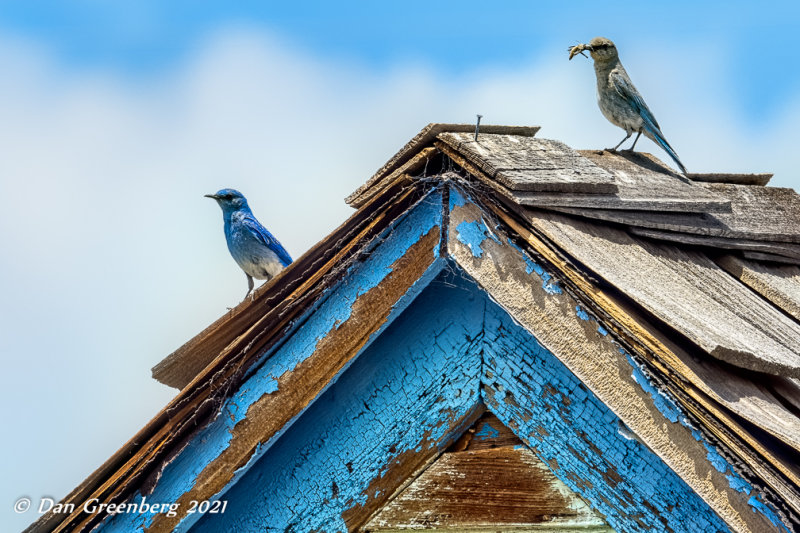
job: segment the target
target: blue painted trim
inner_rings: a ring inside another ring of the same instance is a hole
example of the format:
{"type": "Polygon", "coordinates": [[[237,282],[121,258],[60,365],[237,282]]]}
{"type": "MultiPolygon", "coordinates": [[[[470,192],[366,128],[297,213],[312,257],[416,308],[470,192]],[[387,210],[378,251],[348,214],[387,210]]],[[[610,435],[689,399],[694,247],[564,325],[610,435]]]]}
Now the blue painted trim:
{"type": "Polygon", "coordinates": [[[490,305],[486,310],[484,371],[489,387],[482,388],[486,405],[531,448],[568,487],[580,495],[607,518],[608,524],[619,531],[729,531],[726,525],[692,489],[657,456],[639,441],[621,435],[618,428],[625,426],[558,358],[541,345],[536,338],[496,305],[490,305]]]}
{"type": "MultiPolygon", "coordinates": [[[[624,350],[620,349],[630,362],[633,369],[633,376],[635,380],[651,397],[657,409],[669,420],[674,423],[678,422],[685,427],[690,429],[693,437],[705,447],[707,459],[717,471],[725,475],[730,487],[738,492],[750,494],[752,488],[719,453],[716,447],[707,441],[698,430],[694,428],[686,416],[681,411],[674,399],[664,392],[655,388],[643,374],[641,366],[628,354],[624,350]]],[[[780,522],[775,511],[767,504],[760,501],[753,496],[747,501],[753,511],[762,514],[775,525],[779,525],[784,530],[789,531],[785,525],[780,522]]]]}
{"type": "MultiPolygon", "coordinates": [[[[621,531],[729,531],[706,503],[644,445],[618,435],[620,421],[551,353],[471,282],[457,266],[443,271],[354,365],[226,495],[233,504],[225,518],[209,516],[194,529],[199,532],[235,530],[250,531],[267,524],[299,531],[344,531],[341,512],[373,495],[364,490],[401,452],[421,449],[413,443],[452,411],[466,412],[477,400],[475,390],[497,390],[484,401],[568,486],[606,516],[611,526],[621,531]],[[429,418],[431,391],[441,395],[432,405],[444,404],[449,408],[429,418]],[[465,404],[458,401],[469,390],[465,404]]],[[[446,443],[458,437],[434,434],[446,443]]]]}
{"type": "MultiPolygon", "coordinates": [[[[307,409],[256,451],[222,495],[230,503],[225,515],[209,515],[196,522],[198,514],[180,523],[180,531],[344,530],[343,512],[376,496],[369,488],[372,481],[386,475],[401,455],[444,447],[460,435],[447,422],[467,415],[482,399],[567,485],[608,517],[609,524],[619,530],[729,531],[706,503],[641,442],[620,435],[621,421],[604,405],[551,353],[489,298],[458,266],[437,255],[435,262],[395,307],[389,320],[307,409]]],[[[265,394],[276,392],[276,378],[306,359],[326,333],[346,319],[358,294],[377,286],[389,273],[390,265],[432,228],[442,227],[441,196],[437,191],[419,203],[387,232],[366,259],[353,267],[307,316],[285,343],[264,356],[263,361],[220,412],[165,469],[148,502],[172,502],[192,486],[198,473],[229,444],[231,428],[245,417],[248,406],[265,394]]],[[[456,227],[457,237],[480,258],[487,238],[503,243],[481,220],[456,227]]],[[[668,420],[688,424],[676,403],[656,390],[630,357],[635,380],[645,389],[668,420]]],[[[150,524],[150,516],[118,515],[100,526],[102,531],[130,531],[150,524]]],[[[524,257],[527,271],[551,294],[561,294],[557,281],[510,241],[524,257]]],[[[785,529],[772,509],[753,494],[750,507],[785,529]]],[[[753,489],[724,464],[733,489],[748,494],[753,489]]],[[[464,205],[469,200],[455,188],[450,188],[450,208],[464,205]]],[[[709,459],[719,470],[725,461],[709,446],[709,459]]],[[[574,312],[584,320],[595,320],[579,307],[574,312]]],[[[596,329],[604,336],[609,333],[599,323],[596,329]]]]}
{"type": "MultiPolygon", "coordinates": [[[[193,487],[198,475],[229,446],[233,429],[245,416],[250,405],[263,396],[277,391],[277,378],[292,370],[313,353],[318,342],[333,328],[348,318],[353,304],[359,296],[382,282],[391,272],[391,265],[402,256],[429,231],[442,227],[442,192],[436,191],[421,200],[393,225],[374,240],[377,244],[365,259],[351,266],[342,280],[326,294],[285,342],[262,356],[262,363],[246,380],[237,392],[225,402],[216,418],[200,431],[163,471],[155,488],[148,497],[148,501],[173,502],[193,487]]],[[[444,260],[438,257],[439,248],[437,243],[434,262],[401,301],[396,304],[386,324],[372,335],[367,345],[380,337],[381,333],[444,267],[444,260]]],[[[119,514],[105,521],[98,531],[129,531],[150,527],[153,515],[119,514]]],[[[200,517],[189,514],[180,524],[178,531],[186,530],[200,517]]],[[[280,432],[257,450],[261,455],[280,437],[280,432]]],[[[346,365],[328,386],[348,370],[346,365]]],[[[240,469],[230,485],[244,473],[246,469],[240,469]]],[[[281,429],[284,433],[292,426],[292,420],[281,429]]],[[[255,453],[249,464],[254,463],[258,457],[255,453]]],[[[138,494],[131,499],[138,500],[142,496],[138,494]]]]}
{"type": "Polygon", "coordinates": [[[207,516],[192,529],[196,533],[226,531],[263,531],[267,526],[277,531],[347,531],[342,515],[353,506],[362,505],[376,494],[368,489],[373,480],[381,478],[399,457],[434,447],[440,451],[456,439],[465,428],[448,434],[451,421],[465,416],[479,405],[480,364],[484,298],[474,285],[444,270],[353,364],[350,368],[295,424],[225,495],[230,503],[225,515],[207,516]]]}

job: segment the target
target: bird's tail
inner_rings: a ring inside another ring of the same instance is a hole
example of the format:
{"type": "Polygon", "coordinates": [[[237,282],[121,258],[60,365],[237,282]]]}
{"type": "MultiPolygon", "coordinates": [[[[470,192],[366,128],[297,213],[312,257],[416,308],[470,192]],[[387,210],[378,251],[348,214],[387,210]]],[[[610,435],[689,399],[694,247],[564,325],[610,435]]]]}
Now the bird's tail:
{"type": "Polygon", "coordinates": [[[683,174],[686,174],[686,169],[680,160],[677,154],[664,137],[659,128],[645,121],[644,128],[645,128],[645,132],[649,138],[661,146],[672,159],[679,168],[683,174]]]}

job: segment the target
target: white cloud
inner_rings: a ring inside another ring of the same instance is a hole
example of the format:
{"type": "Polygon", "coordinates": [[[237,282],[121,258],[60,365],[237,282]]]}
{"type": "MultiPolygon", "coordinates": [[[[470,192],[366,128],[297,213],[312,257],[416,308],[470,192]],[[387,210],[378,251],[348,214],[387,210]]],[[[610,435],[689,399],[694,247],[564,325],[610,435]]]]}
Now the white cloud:
{"type": "MultiPolygon", "coordinates": [[[[541,124],[543,137],[557,138],[579,148],[615,145],[623,132],[606,123],[595,106],[592,64],[580,58],[568,63],[563,47],[554,50],[551,59],[510,70],[478,71],[458,80],[420,66],[402,66],[380,74],[352,64],[325,64],[266,36],[234,28],[211,39],[185,64],[166,74],[141,80],[103,72],[71,72],[51,62],[46,52],[27,43],[0,41],[0,66],[6,75],[0,89],[0,176],[4,205],[0,213],[0,265],[3,415],[16,434],[2,455],[6,479],[0,501],[10,501],[23,494],[63,496],[129,438],[170,398],[173,392],[149,379],[149,368],[244,296],[245,278],[226,252],[218,207],[201,195],[229,186],[242,190],[261,219],[297,257],[351,213],[342,200],[427,122],[470,122],[481,112],[485,123],[541,124]]],[[[700,171],[777,171],[776,183],[797,187],[792,134],[800,116],[800,97],[786,103],[782,117],[760,131],[748,130],[733,111],[713,61],[667,46],[657,56],[630,53],[622,58],[689,169],[700,171]],[[685,83],[687,65],[693,82],[685,83]]],[[[654,145],[642,139],[638,147],[665,156],[654,145]]],[[[34,516],[12,518],[23,525],[34,516]]]]}

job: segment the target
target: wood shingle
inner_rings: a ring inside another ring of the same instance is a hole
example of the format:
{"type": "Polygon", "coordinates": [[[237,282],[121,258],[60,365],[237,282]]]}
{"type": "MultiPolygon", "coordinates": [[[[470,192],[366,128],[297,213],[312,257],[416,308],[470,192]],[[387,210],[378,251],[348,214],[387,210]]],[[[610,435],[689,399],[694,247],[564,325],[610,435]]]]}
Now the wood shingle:
{"type": "Polygon", "coordinates": [[[786,532],[800,529],[800,199],[792,190],[766,187],[766,178],[739,175],[679,176],[649,154],[576,151],[559,142],[535,137],[537,127],[482,126],[476,142],[473,125],[430,124],[349,198],[357,213],[288,268],[152,369],[155,379],[181,389],[174,400],[116,454],[63,500],[70,512],[45,514],[28,531],[305,531],[504,530],[786,532]],[[146,500],[179,505],[174,514],[134,512],[111,515],[84,511],[86,502],[129,504],[146,500]],[[191,513],[189,502],[227,500],[225,513],[191,513]]]}

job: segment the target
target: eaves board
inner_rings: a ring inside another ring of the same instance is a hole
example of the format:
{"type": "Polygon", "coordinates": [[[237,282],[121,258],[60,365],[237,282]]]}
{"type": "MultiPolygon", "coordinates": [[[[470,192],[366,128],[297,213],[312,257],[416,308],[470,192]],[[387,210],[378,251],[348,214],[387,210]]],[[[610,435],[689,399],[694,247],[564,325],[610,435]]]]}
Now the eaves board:
{"type": "MultiPolygon", "coordinates": [[[[753,507],[740,495],[734,499],[736,489],[729,480],[737,477],[738,462],[716,468],[707,462],[710,433],[698,433],[688,420],[693,418],[667,394],[654,387],[635,361],[610,336],[605,319],[601,324],[587,314],[584,304],[566,284],[566,278],[541,257],[527,255],[503,231],[503,222],[490,211],[477,210],[461,203],[451,189],[451,217],[448,242],[451,256],[474,279],[512,316],[515,322],[531,332],[542,346],[553,353],[638,436],[666,462],[723,517],[741,531],[758,531],[765,525],[746,527],[740,521],[753,519],[753,507]],[[710,486],[707,481],[709,475],[720,481],[710,486]],[[739,501],[737,510],[727,507],[734,501],[739,501]],[[719,491],[724,488],[728,491],[725,497],[719,491]],[[663,416],[671,420],[664,425],[663,416]]],[[[527,364],[505,368],[506,359],[497,356],[497,364],[507,370],[490,370],[484,392],[488,407],[507,423],[500,413],[516,410],[512,425],[524,419],[527,430],[537,434],[536,422],[541,416],[522,412],[545,396],[530,393],[536,370],[528,367],[537,360],[533,355],[523,358],[527,364]],[[510,378],[497,381],[503,387],[493,387],[490,381],[504,372],[523,383],[512,386],[510,378]],[[496,402],[491,402],[486,395],[491,393],[496,402]]],[[[513,351],[526,350],[525,344],[514,340],[509,333],[509,325],[498,328],[490,327],[486,331],[498,331],[498,336],[488,347],[510,343],[513,351]]],[[[553,440],[553,432],[541,434],[553,440]]],[[[591,501],[584,492],[569,486],[591,501]]],[[[791,491],[784,496],[794,497],[791,491]]],[[[573,389],[577,398],[581,394],[573,389]]]]}
{"type": "MultiPolygon", "coordinates": [[[[800,494],[800,476],[796,451],[786,456],[772,446],[761,430],[774,434],[785,445],[795,440],[798,431],[797,408],[787,408],[786,394],[796,394],[796,388],[777,387],[782,384],[777,377],[772,378],[769,390],[765,390],[753,374],[719,362],[701,352],[690,342],[683,348],[673,343],[674,330],[648,314],[633,300],[605,285],[590,271],[573,259],[540,232],[528,226],[523,211],[516,206],[502,202],[496,204],[489,198],[483,203],[491,214],[489,218],[507,226],[529,249],[536,261],[553,267],[543,272],[560,272],[564,290],[574,296],[585,308],[589,316],[601,317],[603,324],[631,354],[637,354],[658,378],[658,388],[663,387],[696,421],[713,441],[720,441],[735,458],[731,464],[744,465],[761,481],[762,496],[789,507],[790,523],[800,524],[800,494]],[[739,416],[758,427],[752,429],[739,416]]],[[[530,267],[537,272],[542,268],[531,262],[530,267]]],[[[530,306],[521,308],[520,313],[528,313],[530,306]]],[[[552,276],[547,273],[549,286],[552,276]]],[[[536,324],[535,316],[529,323],[536,324]]]]}
{"type": "MultiPolygon", "coordinates": [[[[190,361],[196,358],[212,361],[195,376],[187,375],[184,379],[191,380],[172,401],[116,453],[61,501],[80,510],[85,501],[95,497],[100,502],[118,502],[126,498],[165,461],[174,455],[188,435],[198,429],[222,402],[229,387],[221,387],[221,383],[233,384],[241,380],[248,367],[259,360],[261,353],[291,328],[293,322],[321,297],[330,280],[335,279],[357,259],[356,253],[405,213],[406,209],[423,195],[418,189],[405,187],[400,190],[388,190],[355,214],[334,233],[282,272],[275,280],[256,291],[254,300],[241,303],[240,310],[225,316],[184,346],[172,360],[173,364],[190,361]]],[[[99,519],[96,515],[88,516],[78,511],[68,515],[48,512],[28,528],[28,532],[61,531],[80,531],[90,527],[99,519]]]]}

